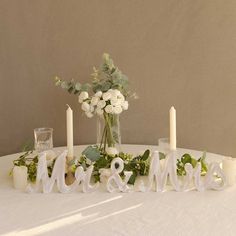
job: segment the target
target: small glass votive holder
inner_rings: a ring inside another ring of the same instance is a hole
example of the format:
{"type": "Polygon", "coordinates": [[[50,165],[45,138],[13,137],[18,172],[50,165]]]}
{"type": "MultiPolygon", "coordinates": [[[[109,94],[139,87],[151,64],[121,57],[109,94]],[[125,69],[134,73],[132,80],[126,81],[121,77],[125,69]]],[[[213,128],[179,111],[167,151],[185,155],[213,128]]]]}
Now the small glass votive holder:
{"type": "Polygon", "coordinates": [[[160,138],[159,140],[158,138],[158,143],[159,151],[160,151],[166,154],[170,151],[170,143],[169,138],[160,138]]]}
{"type": "Polygon", "coordinates": [[[53,129],[51,128],[38,128],[34,129],[34,134],[35,144],[34,142],[35,149],[37,152],[41,152],[52,149],[53,147],[53,129]]]}

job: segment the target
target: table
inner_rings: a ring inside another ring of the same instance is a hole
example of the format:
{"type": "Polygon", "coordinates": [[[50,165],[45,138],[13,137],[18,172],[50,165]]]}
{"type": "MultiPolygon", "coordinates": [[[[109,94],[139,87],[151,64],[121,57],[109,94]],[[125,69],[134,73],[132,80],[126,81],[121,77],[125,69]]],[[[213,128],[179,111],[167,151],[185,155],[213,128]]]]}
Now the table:
{"type": "MultiPolygon", "coordinates": [[[[12,160],[17,158],[19,154],[8,155],[0,158],[0,235],[12,236],[43,235],[100,235],[104,236],[109,235],[159,235],[182,235],[236,235],[236,190],[234,186],[223,191],[210,191],[203,192],[191,191],[187,193],[171,191],[162,193],[151,192],[147,193],[136,192],[130,193],[109,193],[104,191],[100,191],[92,193],[81,193],[63,194],[57,193],[45,194],[39,193],[33,194],[29,194],[13,189],[12,179],[8,174],[12,164],[12,160]]],[[[122,150],[136,154],[148,148],[152,151],[159,148],[155,146],[133,145],[123,145],[122,150]]],[[[219,161],[224,157],[219,155],[208,153],[206,159],[219,161]]],[[[177,149],[180,154],[187,152],[194,154],[197,157],[201,155],[201,152],[183,149],[177,149]]],[[[75,146],[75,153],[80,153],[86,146],[75,146]]],[[[56,148],[55,150],[60,151],[65,148],[56,148]]]]}

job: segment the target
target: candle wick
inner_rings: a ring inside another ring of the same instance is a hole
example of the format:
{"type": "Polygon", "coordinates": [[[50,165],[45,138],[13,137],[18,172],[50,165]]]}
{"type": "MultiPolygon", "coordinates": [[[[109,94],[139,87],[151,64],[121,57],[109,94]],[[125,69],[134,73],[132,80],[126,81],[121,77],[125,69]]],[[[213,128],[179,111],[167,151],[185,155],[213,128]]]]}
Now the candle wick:
{"type": "Polygon", "coordinates": [[[67,104],[65,104],[68,106],[69,109],[71,107],[67,104]]]}

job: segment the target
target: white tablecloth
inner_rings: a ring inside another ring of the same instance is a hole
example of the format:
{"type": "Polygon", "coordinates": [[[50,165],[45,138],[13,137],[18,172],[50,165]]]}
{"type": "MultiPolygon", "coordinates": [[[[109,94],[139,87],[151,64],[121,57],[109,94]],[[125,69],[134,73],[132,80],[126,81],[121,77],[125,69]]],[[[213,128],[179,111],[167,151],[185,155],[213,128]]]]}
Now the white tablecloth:
{"type": "MultiPolygon", "coordinates": [[[[29,194],[13,189],[11,177],[7,176],[12,164],[12,160],[18,157],[18,154],[8,156],[0,157],[0,235],[20,235],[24,236],[31,235],[91,235],[95,236],[100,235],[104,236],[109,235],[166,235],[170,236],[177,235],[236,235],[236,188],[232,187],[222,191],[209,191],[203,192],[191,191],[186,193],[172,191],[161,193],[152,192],[146,193],[135,192],[131,193],[109,193],[104,191],[100,191],[93,193],[84,193],[62,194],[58,193],[44,194],[40,193],[34,194],[29,194]]],[[[153,146],[129,145],[124,145],[123,150],[136,154],[147,148],[154,150],[158,148],[153,146]]],[[[221,160],[222,156],[214,154],[207,154],[208,160],[221,160]]],[[[200,157],[201,152],[180,149],[179,153],[188,152],[200,157]]],[[[85,146],[74,147],[78,154],[85,146]]]]}

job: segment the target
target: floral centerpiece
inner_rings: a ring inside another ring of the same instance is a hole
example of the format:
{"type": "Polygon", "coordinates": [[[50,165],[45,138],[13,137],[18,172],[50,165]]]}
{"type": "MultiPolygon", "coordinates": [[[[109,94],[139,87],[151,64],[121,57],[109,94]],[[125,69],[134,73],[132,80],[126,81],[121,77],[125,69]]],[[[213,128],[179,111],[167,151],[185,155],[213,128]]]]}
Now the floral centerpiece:
{"type": "MultiPolygon", "coordinates": [[[[73,80],[69,81],[63,80],[59,77],[55,77],[56,85],[66,90],[70,93],[78,96],[78,100],[85,114],[89,119],[96,115],[98,119],[97,145],[89,146],[82,152],[81,156],[74,158],[67,171],[74,173],[78,166],[82,166],[84,171],[92,165],[94,166],[92,175],[95,181],[101,181],[103,177],[109,176],[109,172],[112,160],[117,157],[121,158],[124,162],[124,169],[121,175],[124,176],[124,171],[132,171],[132,175],[129,180],[129,184],[134,184],[137,176],[147,176],[150,168],[150,151],[146,150],[142,155],[134,156],[132,154],[120,152],[118,149],[120,142],[120,132],[119,117],[122,112],[128,110],[129,104],[128,99],[133,98],[137,98],[135,94],[130,92],[128,78],[114,65],[113,61],[109,55],[105,53],[103,55],[103,62],[99,68],[93,68],[92,79],[91,83],[82,84],[73,80]]],[[[36,178],[38,162],[38,155],[34,153],[31,148],[12,163],[17,167],[23,166],[27,167],[28,180],[33,183],[36,178]]],[[[205,175],[208,169],[205,159],[205,152],[201,157],[197,159],[188,154],[184,154],[181,158],[177,160],[176,171],[178,176],[186,176],[185,164],[189,163],[195,168],[197,163],[201,163],[201,174],[205,175]]],[[[55,163],[56,157],[53,153],[49,151],[46,156],[47,162],[48,175],[51,176],[55,163]]],[[[165,161],[166,153],[159,153],[162,164],[165,161]]]]}
{"type": "Polygon", "coordinates": [[[92,79],[92,84],[82,84],[73,80],[69,81],[65,81],[58,77],[55,78],[57,86],[61,86],[61,88],[65,89],[70,93],[78,95],[78,100],[81,105],[81,108],[85,113],[88,118],[92,118],[96,114],[98,119],[97,144],[98,142],[100,151],[115,154],[119,153],[117,149],[121,141],[119,115],[124,111],[128,110],[129,104],[128,99],[137,96],[129,91],[129,86],[128,77],[121,72],[114,64],[109,54],[105,53],[103,55],[103,62],[99,68],[93,68],[92,79]]]}

